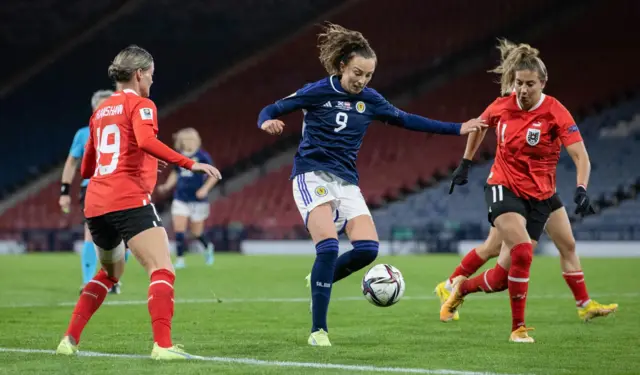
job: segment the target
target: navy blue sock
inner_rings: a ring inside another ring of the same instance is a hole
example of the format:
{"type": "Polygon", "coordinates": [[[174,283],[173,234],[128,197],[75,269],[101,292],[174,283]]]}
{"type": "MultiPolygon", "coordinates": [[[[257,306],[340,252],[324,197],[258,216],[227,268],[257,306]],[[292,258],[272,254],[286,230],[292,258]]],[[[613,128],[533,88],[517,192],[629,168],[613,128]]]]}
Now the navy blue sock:
{"type": "Polygon", "coordinates": [[[322,329],[328,332],[327,323],[327,315],[331,292],[332,282],[337,257],[338,257],[339,246],[338,239],[330,238],[316,243],[316,258],[311,273],[312,314],[312,322],[313,320],[312,332],[322,329]]]}
{"type": "Polygon", "coordinates": [[[379,245],[378,241],[366,240],[352,242],[354,249],[342,254],[337,260],[333,280],[334,283],[365,267],[373,262],[376,258],[378,253],[379,245]]]}
{"type": "Polygon", "coordinates": [[[201,243],[206,250],[207,246],[208,248],[209,242],[205,236],[204,234],[196,238],[201,242],[201,243]]]}
{"type": "Polygon", "coordinates": [[[186,246],[185,236],[185,232],[177,232],[176,234],[175,232],[176,248],[177,256],[181,258],[184,254],[186,246]]]}

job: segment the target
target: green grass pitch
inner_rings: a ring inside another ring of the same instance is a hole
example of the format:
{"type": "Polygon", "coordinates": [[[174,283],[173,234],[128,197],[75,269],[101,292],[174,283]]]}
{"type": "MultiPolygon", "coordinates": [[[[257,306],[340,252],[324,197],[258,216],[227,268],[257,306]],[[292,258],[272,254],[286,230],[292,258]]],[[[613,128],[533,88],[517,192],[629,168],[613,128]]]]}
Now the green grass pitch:
{"type": "Polygon", "coordinates": [[[341,374],[410,373],[465,375],[488,374],[640,374],[640,357],[637,350],[640,343],[640,281],[637,275],[640,259],[582,259],[591,297],[603,303],[616,302],[621,306],[616,315],[586,324],[579,322],[573,300],[561,274],[557,257],[536,257],[533,262],[527,313],[527,324],[537,329],[531,334],[538,341],[532,345],[509,343],[510,323],[509,304],[506,293],[491,295],[479,294],[469,297],[462,308],[460,321],[445,324],[438,321],[439,304],[432,291],[437,282],[445,278],[460,260],[457,256],[404,256],[379,258],[376,263],[390,263],[402,270],[407,284],[405,298],[390,308],[378,308],[368,303],[360,294],[362,271],[334,285],[329,315],[330,337],[334,346],[329,348],[308,347],[306,343],[310,327],[308,293],[303,280],[311,267],[312,257],[217,255],[214,267],[206,267],[199,256],[187,257],[188,268],[177,271],[175,315],[173,325],[175,343],[183,343],[188,352],[207,357],[206,361],[157,363],[145,358],[150,354],[152,341],[146,298],[148,280],[142,268],[132,258],[123,279],[122,295],[108,296],[107,302],[93,318],[82,336],[81,351],[116,355],[63,358],[51,355],[63,334],[78,293],[80,280],[79,257],[72,254],[0,256],[0,374],[341,374]]]}

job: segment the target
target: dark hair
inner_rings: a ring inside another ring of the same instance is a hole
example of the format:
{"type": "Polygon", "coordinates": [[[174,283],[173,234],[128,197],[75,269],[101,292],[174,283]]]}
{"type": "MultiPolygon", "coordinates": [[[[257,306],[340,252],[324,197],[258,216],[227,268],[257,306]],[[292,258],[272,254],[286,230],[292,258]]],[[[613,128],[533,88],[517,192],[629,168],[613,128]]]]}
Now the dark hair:
{"type": "Polygon", "coordinates": [[[135,71],[139,69],[146,70],[150,68],[153,62],[153,57],[148,51],[136,45],[130,45],[118,53],[111,64],[108,69],[108,77],[116,82],[126,82],[130,81],[135,71]]]}
{"type": "Polygon", "coordinates": [[[339,25],[328,23],[323,28],[323,33],[318,34],[318,47],[320,51],[319,59],[328,73],[333,74],[340,74],[340,63],[348,64],[351,59],[357,55],[367,58],[377,59],[376,54],[369,44],[367,40],[360,32],[347,29],[339,25]]]}
{"type": "Polygon", "coordinates": [[[499,43],[497,47],[501,53],[501,60],[500,65],[489,71],[500,75],[501,95],[507,95],[511,93],[514,87],[515,81],[515,72],[525,70],[537,71],[540,81],[548,81],[548,76],[546,66],[538,56],[539,50],[530,46],[529,44],[516,44],[506,39],[499,39],[499,43]]]}

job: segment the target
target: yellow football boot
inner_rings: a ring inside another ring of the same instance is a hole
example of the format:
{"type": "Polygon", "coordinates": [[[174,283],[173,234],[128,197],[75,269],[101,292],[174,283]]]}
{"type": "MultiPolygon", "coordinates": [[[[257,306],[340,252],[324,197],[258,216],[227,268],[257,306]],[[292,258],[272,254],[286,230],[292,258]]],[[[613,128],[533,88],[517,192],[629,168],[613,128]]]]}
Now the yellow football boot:
{"type": "MultiPolygon", "coordinates": [[[[444,282],[439,283],[434,290],[434,292],[438,297],[440,301],[440,305],[442,308],[442,306],[446,301],[449,297],[451,293],[445,286],[446,285],[446,281],[442,281],[444,282]]],[[[459,312],[456,310],[453,316],[452,320],[456,321],[459,320],[459,312]]]]}
{"type": "Polygon", "coordinates": [[[455,319],[455,316],[459,307],[464,301],[464,297],[460,294],[459,289],[461,283],[468,278],[464,276],[458,276],[453,279],[452,284],[452,290],[448,297],[441,306],[440,315],[440,320],[443,322],[447,322],[455,319]]]}
{"type": "Polygon", "coordinates": [[[609,304],[605,305],[601,304],[594,300],[590,300],[586,306],[578,308],[578,312],[579,318],[585,322],[587,322],[596,317],[603,317],[613,313],[617,311],[618,304],[609,304]]]}
{"type": "Polygon", "coordinates": [[[534,330],[534,328],[524,327],[526,326],[522,326],[517,329],[511,333],[509,340],[510,342],[521,343],[535,343],[534,339],[528,335],[528,331],[530,331],[534,330]]]}
{"type": "Polygon", "coordinates": [[[155,360],[177,360],[194,359],[198,359],[198,357],[189,354],[184,351],[182,345],[174,345],[168,348],[162,348],[155,343],[151,354],[151,358],[155,360]]]}
{"type": "Polygon", "coordinates": [[[311,333],[308,339],[308,344],[312,346],[331,346],[331,344],[328,338],[328,333],[322,329],[319,330],[312,333],[311,333]]]}

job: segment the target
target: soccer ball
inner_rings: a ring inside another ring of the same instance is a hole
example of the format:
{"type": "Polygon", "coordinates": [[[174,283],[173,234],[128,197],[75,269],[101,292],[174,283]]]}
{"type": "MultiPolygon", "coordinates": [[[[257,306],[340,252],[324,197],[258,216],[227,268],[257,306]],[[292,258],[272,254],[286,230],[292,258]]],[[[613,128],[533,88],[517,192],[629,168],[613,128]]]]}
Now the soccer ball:
{"type": "Polygon", "coordinates": [[[367,271],[364,276],[362,282],[362,290],[363,294],[368,301],[373,304],[380,307],[388,307],[398,302],[403,296],[405,289],[405,283],[401,272],[393,266],[388,264],[377,264],[367,271]]]}

